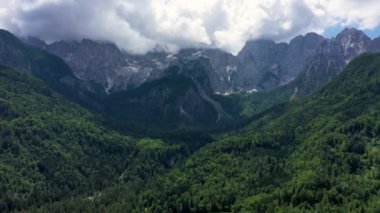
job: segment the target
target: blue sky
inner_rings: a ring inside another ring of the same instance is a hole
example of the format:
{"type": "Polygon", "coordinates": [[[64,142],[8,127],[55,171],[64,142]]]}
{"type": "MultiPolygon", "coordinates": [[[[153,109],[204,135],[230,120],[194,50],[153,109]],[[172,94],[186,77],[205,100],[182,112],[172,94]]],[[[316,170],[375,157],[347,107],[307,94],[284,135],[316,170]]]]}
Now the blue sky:
{"type": "MultiPolygon", "coordinates": [[[[327,28],[323,34],[323,36],[328,37],[326,38],[331,38],[336,36],[339,32],[345,28],[346,27],[340,26],[333,26],[335,27],[331,27],[327,28]]],[[[380,36],[380,26],[377,26],[376,28],[369,30],[363,30],[371,39],[372,37],[372,39],[380,36]]],[[[353,27],[358,28],[357,26],[347,26],[349,27],[353,27]]]]}

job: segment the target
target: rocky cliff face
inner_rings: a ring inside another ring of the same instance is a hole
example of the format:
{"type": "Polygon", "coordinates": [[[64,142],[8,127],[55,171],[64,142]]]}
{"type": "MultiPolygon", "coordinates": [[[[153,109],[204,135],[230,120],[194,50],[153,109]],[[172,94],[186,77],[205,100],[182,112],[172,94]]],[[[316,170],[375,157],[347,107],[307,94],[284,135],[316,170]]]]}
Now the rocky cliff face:
{"type": "Polygon", "coordinates": [[[350,61],[365,52],[380,52],[380,45],[379,38],[372,40],[361,31],[353,28],[345,29],[334,38],[326,40],[322,42],[315,55],[311,58],[309,62],[293,84],[295,85],[295,96],[304,96],[308,95],[328,82],[332,78],[339,74],[350,61]]]}
{"type": "MultiPolygon", "coordinates": [[[[27,39],[29,43],[36,45],[64,59],[69,65],[77,77],[85,81],[91,81],[101,84],[107,93],[111,93],[135,88],[145,82],[161,78],[164,70],[181,60],[194,60],[201,57],[209,61],[211,65],[206,71],[213,91],[217,93],[226,94],[240,92],[248,92],[272,88],[292,82],[297,78],[304,78],[311,76],[310,72],[315,72],[322,76],[320,80],[305,80],[305,84],[312,81],[324,82],[339,72],[352,59],[365,52],[375,52],[380,50],[380,39],[371,40],[361,31],[354,29],[345,29],[333,39],[326,39],[316,33],[310,33],[303,36],[298,36],[287,43],[277,43],[267,40],[248,41],[236,57],[219,49],[183,49],[176,53],[168,53],[161,51],[150,52],[145,55],[132,55],[119,50],[114,44],[91,41],[86,39],[79,42],[72,42],[62,41],[47,45],[37,39],[27,39]],[[331,75],[322,74],[327,72],[331,75]]],[[[310,84],[310,88],[316,85],[310,84]]]]}
{"type": "MultiPolygon", "coordinates": [[[[326,39],[314,33],[296,37],[288,43],[277,43],[267,40],[248,41],[239,54],[235,56],[218,49],[185,49],[172,54],[161,51],[150,52],[145,55],[133,55],[123,52],[113,44],[83,40],[79,42],[60,41],[49,45],[37,39],[28,38],[27,42],[48,51],[52,54],[24,44],[8,32],[0,31],[0,62],[31,72],[54,86],[58,85],[60,91],[70,91],[74,93],[69,95],[74,97],[77,93],[81,93],[78,98],[103,111],[122,120],[139,123],[144,126],[149,124],[171,128],[181,126],[201,126],[205,127],[231,121],[228,108],[223,108],[214,93],[222,93],[247,92],[273,88],[283,84],[287,86],[277,88],[279,99],[284,100],[293,97],[309,95],[339,73],[351,60],[362,53],[380,51],[380,38],[372,40],[362,32],[354,29],[345,29],[333,39],[326,39]],[[89,91],[93,92],[88,96],[89,91]]],[[[269,94],[268,99],[274,98],[269,94]]]]}
{"type": "Polygon", "coordinates": [[[164,71],[161,78],[147,82],[136,88],[110,94],[105,101],[105,109],[111,116],[115,116],[124,121],[133,121],[135,125],[143,125],[146,127],[175,128],[196,127],[210,128],[222,122],[233,118],[227,113],[226,113],[220,104],[212,98],[213,92],[207,72],[211,69],[211,64],[208,58],[202,57],[182,60],[177,61],[164,71]]]}
{"type": "Polygon", "coordinates": [[[238,62],[237,58],[231,54],[223,51],[219,49],[185,49],[179,51],[176,55],[177,58],[182,59],[191,59],[193,60],[198,58],[202,58],[209,61],[211,66],[207,72],[206,72],[208,77],[210,81],[211,86],[214,92],[224,93],[227,92],[231,92],[232,88],[232,77],[237,70],[237,66],[238,62]]]}
{"type": "MultiPolygon", "coordinates": [[[[96,107],[95,99],[91,94],[96,94],[100,96],[105,95],[100,85],[90,82],[82,81],[75,76],[69,66],[61,58],[35,47],[25,44],[14,35],[4,30],[0,30],[0,63],[6,65],[16,68],[22,71],[27,72],[41,79],[51,87],[66,97],[74,100],[82,104],[89,105],[96,107]]],[[[41,40],[40,45],[46,45],[41,40]]]]}
{"type": "Polygon", "coordinates": [[[166,68],[170,60],[165,53],[149,53],[143,56],[131,55],[122,51],[112,43],[98,42],[85,39],[80,42],[59,41],[43,47],[47,51],[64,59],[71,68],[76,76],[82,80],[87,81],[92,81],[101,84],[106,92],[125,90],[129,88],[134,88],[146,81],[157,78],[162,70],[166,68]]]}
{"type": "Polygon", "coordinates": [[[145,55],[132,55],[119,50],[114,44],[108,43],[97,42],[85,39],[80,42],[60,41],[48,45],[38,39],[32,38],[27,39],[26,42],[40,47],[64,59],[69,65],[77,77],[85,81],[93,81],[102,85],[107,93],[109,93],[134,88],[145,82],[159,78],[164,70],[176,61],[186,59],[193,59],[201,57],[207,58],[211,64],[211,69],[207,71],[213,91],[217,93],[230,93],[242,91],[250,91],[256,89],[263,89],[272,88],[279,85],[287,83],[295,78],[310,56],[314,53],[316,48],[324,38],[313,33],[308,35],[297,37],[288,44],[282,43],[278,44],[271,41],[262,40],[256,41],[249,41],[238,55],[234,56],[219,49],[183,49],[176,53],[167,53],[160,51],[150,52],[145,55]]]}
{"type": "MultiPolygon", "coordinates": [[[[346,28],[341,32],[337,35],[335,39],[332,39],[336,42],[340,44],[342,51],[343,56],[346,61],[350,61],[359,55],[365,52],[371,51],[372,44],[372,40],[363,32],[354,28],[346,28]]],[[[376,51],[376,47],[372,50],[376,51]]]]}
{"type": "Polygon", "coordinates": [[[234,81],[234,86],[237,91],[245,91],[255,89],[267,89],[286,84],[295,79],[305,66],[310,58],[314,55],[321,43],[325,40],[323,37],[313,33],[311,33],[304,36],[299,36],[291,40],[289,44],[283,43],[276,43],[272,41],[259,40],[259,41],[248,41],[245,46],[238,55],[239,63],[236,75],[234,81]]]}
{"type": "Polygon", "coordinates": [[[28,72],[40,78],[45,81],[51,86],[60,87],[66,86],[70,88],[74,88],[80,86],[80,81],[72,73],[70,69],[63,60],[56,56],[43,51],[37,48],[26,45],[22,42],[16,37],[12,34],[4,30],[0,30],[0,63],[16,68],[23,71],[28,72]]]}

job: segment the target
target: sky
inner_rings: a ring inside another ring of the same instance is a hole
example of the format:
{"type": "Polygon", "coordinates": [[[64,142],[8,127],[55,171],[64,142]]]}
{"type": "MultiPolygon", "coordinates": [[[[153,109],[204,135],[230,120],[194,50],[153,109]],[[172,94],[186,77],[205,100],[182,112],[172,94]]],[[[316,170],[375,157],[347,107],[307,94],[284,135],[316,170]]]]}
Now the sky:
{"type": "Polygon", "coordinates": [[[114,42],[121,48],[131,53],[142,54],[152,49],[158,45],[172,51],[188,47],[217,47],[235,54],[242,48],[247,40],[264,38],[276,41],[288,41],[295,36],[311,32],[319,33],[327,37],[331,37],[345,27],[355,27],[364,31],[372,37],[380,35],[380,0],[217,0],[0,0],[0,28],[8,30],[19,36],[34,36],[50,42],[61,40],[79,40],[86,38],[97,40],[114,42]]]}

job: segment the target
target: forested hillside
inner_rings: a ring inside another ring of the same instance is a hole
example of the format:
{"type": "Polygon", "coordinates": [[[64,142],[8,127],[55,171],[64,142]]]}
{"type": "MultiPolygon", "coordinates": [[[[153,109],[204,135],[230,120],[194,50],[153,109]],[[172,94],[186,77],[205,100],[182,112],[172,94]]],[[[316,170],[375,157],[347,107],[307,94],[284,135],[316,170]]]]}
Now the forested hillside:
{"type": "MultiPolygon", "coordinates": [[[[220,102],[229,114],[249,120],[244,127],[241,122],[228,132],[210,137],[199,133],[181,132],[171,135],[157,133],[135,134],[144,136],[139,138],[126,136],[122,131],[116,132],[113,124],[103,123],[108,120],[66,99],[46,83],[28,73],[0,65],[0,211],[75,212],[228,212],[376,212],[380,210],[380,54],[365,54],[351,62],[341,74],[311,96],[276,105],[292,94],[287,90],[277,89],[261,93],[237,95],[227,98],[220,96],[212,96],[213,100],[220,102]],[[162,139],[143,138],[155,134],[162,139]]],[[[190,83],[188,88],[198,91],[197,95],[205,99],[197,87],[190,83]]],[[[206,98],[213,105],[216,110],[218,106],[206,98]]],[[[198,118],[203,119],[205,115],[201,113],[198,118]]],[[[139,96],[138,90],[131,95],[139,96]]],[[[116,101],[123,101],[122,97],[116,101]]]]}
{"type": "Polygon", "coordinates": [[[341,74],[325,87],[310,97],[303,100],[296,101],[274,107],[248,126],[236,133],[227,135],[217,142],[207,146],[189,158],[183,166],[172,171],[167,175],[158,178],[151,183],[152,189],[141,193],[140,200],[141,206],[155,212],[160,212],[169,209],[173,211],[214,211],[295,212],[310,211],[329,212],[333,211],[344,212],[378,212],[380,207],[380,121],[380,55],[364,55],[351,63],[341,74]]]}
{"type": "MultiPolygon", "coordinates": [[[[206,146],[187,159],[185,163],[172,170],[168,174],[157,177],[148,183],[148,188],[138,194],[138,203],[132,204],[136,212],[146,211],[151,212],[217,212],[221,211],[276,212],[378,212],[380,208],[380,121],[380,55],[364,55],[350,63],[341,75],[309,98],[276,106],[264,113],[249,125],[235,133],[225,135],[218,141],[206,146]]],[[[77,210],[84,206],[113,211],[121,211],[129,204],[125,202],[128,192],[121,190],[112,190],[90,202],[85,199],[78,199],[46,206],[40,211],[52,211],[65,207],[69,211],[77,210]],[[113,201],[106,199],[108,197],[116,197],[113,201]]]]}
{"type": "Polygon", "coordinates": [[[23,72],[1,65],[0,70],[0,133],[1,137],[0,146],[0,212],[29,209],[43,204],[60,200],[75,196],[91,196],[108,187],[121,183],[128,183],[141,184],[146,180],[174,165],[187,155],[187,149],[179,145],[171,145],[159,140],[144,139],[138,140],[112,131],[102,127],[98,117],[81,107],[68,101],[48,87],[45,83],[23,72]]]}
{"type": "Polygon", "coordinates": [[[380,213],[380,0],[214,0],[210,1],[196,0],[0,0],[0,213],[228,213],[380,213]]]}

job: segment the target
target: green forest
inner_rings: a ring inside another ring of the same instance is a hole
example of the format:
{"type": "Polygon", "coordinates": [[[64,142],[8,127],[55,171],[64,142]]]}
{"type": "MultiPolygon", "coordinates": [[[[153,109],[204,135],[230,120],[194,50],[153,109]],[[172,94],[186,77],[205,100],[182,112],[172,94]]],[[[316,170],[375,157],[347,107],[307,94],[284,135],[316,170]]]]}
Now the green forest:
{"type": "MultiPolygon", "coordinates": [[[[37,212],[61,211],[66,212],[78,211],[99,212],[269,212],[380,212],[380,206],[380,72],[380,55],[363,55],[348,66],[341,75],[310,97],[278,105],[263,113],[246,127],[217,137],[215,142],[208,144],[192,154],[180,164],[148,181],[144,187],[132,190],[125,184],[110,188],[91,200],[85,197],[71,199],[42,206],[37,212]]],[[[157,149],[158,143],[149,143],[149,149],[157,149]]],[[[147,145],[148,141],[138,143],[147,145]]]]}
{"type": "Polygon", "coordinates": [[[145,133],[114,128],[115,124],[96,111],[82,106],[47,84],[45,79],[40,79],[30,73],[0,64],[0,212],[206,212],[380,212],[380,54],[364,54],[350,63],[343,72],[308,97],[296,98],[287,102],[285,97],[290,97],[286,90],[275,90],[254,94],[242,94],[229,97],[215,97],[233,114],[246,119],[227,131],[206,131],[190,132],[182,131],[145,133]],[[269,100],[268,96],[277,97],[269,100]]]}
{"type": "Polygon", "coordinates": [[[155,140],[147,138],[137,139],[123,135],[102,126],[100,117],[81,107],[68,101],[48,87],[40,80],[26,73],[15,70],[5,66],[0,66],[0,132],[1,136],[0,151],[0,212],[35,208],[45,204],[73,197],[86,195],[90,196],[116,184],[127,182],[141,182],[173,166],[185,156],[190,152],[184,146],[177,144],[168,144],[159,139],[155,140]]]}

